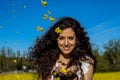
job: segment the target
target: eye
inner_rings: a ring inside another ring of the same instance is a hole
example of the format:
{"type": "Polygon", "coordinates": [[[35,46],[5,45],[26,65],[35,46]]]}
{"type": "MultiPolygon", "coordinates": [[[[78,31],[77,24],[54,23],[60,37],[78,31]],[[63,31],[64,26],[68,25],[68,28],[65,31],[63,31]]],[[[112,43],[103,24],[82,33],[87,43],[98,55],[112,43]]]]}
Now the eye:
{"type": "Polygon", "coordinates": [[[59,37],[58,39],[60,40],[64,40],[64,37],[59,37]]]}
{"type": "Polygon", "coordinates": [[[73,37],[68,37],[69,40],[73,40],[75,38],[73,37]]]}

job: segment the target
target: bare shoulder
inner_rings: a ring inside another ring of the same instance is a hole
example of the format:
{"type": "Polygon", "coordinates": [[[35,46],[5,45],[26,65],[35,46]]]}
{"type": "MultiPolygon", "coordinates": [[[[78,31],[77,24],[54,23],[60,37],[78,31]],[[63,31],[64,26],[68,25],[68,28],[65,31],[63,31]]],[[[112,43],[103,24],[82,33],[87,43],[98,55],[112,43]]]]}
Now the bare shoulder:
{"type": "Polygon", "coordinates": [[[94,59],[93,59],[89,57],[88,56],[88,60],[90,64],[89,67],[88,71],[84,74],[84,79],[87,80],[92,80],[94,72],[94,61],[95,63],[94,59]]]}
{"type": "Polygon", "coordinates": [[[86,59],[86,61],[92,64],[96,63],[95,62],[94,59],[88,56],[86,56],[87,61],[86,59]]]}

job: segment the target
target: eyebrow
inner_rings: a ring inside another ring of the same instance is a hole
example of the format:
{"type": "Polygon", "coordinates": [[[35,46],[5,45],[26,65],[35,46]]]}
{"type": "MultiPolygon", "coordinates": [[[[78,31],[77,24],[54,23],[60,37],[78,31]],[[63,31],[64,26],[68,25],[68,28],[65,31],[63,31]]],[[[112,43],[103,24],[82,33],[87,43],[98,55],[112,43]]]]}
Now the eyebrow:
{"type": "MultiPolygon", "coordinates": [[[[70,37],[77,37],[75,36],[67,36],[70,37]]],[[[58,36],[61,37],[66,37],[64,36],[58,36]]]]}

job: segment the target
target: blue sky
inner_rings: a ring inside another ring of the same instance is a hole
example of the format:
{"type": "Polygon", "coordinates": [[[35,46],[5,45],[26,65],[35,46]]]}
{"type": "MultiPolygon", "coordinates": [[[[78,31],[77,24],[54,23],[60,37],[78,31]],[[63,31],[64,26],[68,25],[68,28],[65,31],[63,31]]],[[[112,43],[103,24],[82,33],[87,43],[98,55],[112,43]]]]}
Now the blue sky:
{"type": "Polygon", "coordinates": [[[43,16],[48,10],[51,12],[50,16],[52,16],[57,19],[56,20],[63,16],[68,16],[72,17],[76,19],[84,26],[86,31],[87,31],[89,36],[90,36],[90,40],[92,43],[96,43],[101,50],[102,50],[103,46],[103,44],[107,43],[109,40],[120,39],[120,33],[119,35],[120,27],[120,0],[45,0],[43,1],[47,1],[48,4],[45,6],[42,5],[40,1],[41,0],[0,0],[0,48],[3,47],[3,46],[12,48],[14,51],[19,50],[24,51],[22,50],[27,50],[33,43],[35,41],[36,37],[40,35],[44,35],[44,34],[49,27],[49,26],[53,24],[55,22],[48,20],[50,19],[44,20],[43,21],[43,16]],[[37,31],[35,27],[40,26],[44,28],[44,32],[37,31]]]}

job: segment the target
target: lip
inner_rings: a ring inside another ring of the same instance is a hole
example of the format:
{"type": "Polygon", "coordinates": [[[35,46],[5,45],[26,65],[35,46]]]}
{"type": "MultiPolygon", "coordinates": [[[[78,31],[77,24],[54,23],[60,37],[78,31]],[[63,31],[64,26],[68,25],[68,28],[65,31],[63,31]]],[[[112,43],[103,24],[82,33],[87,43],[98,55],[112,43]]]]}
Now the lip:
{"type": "Polygon", "coordinates": [[[65,51],[66,50],[69,50],[71,48],[67,47],[63,47],[65,51]]]}

